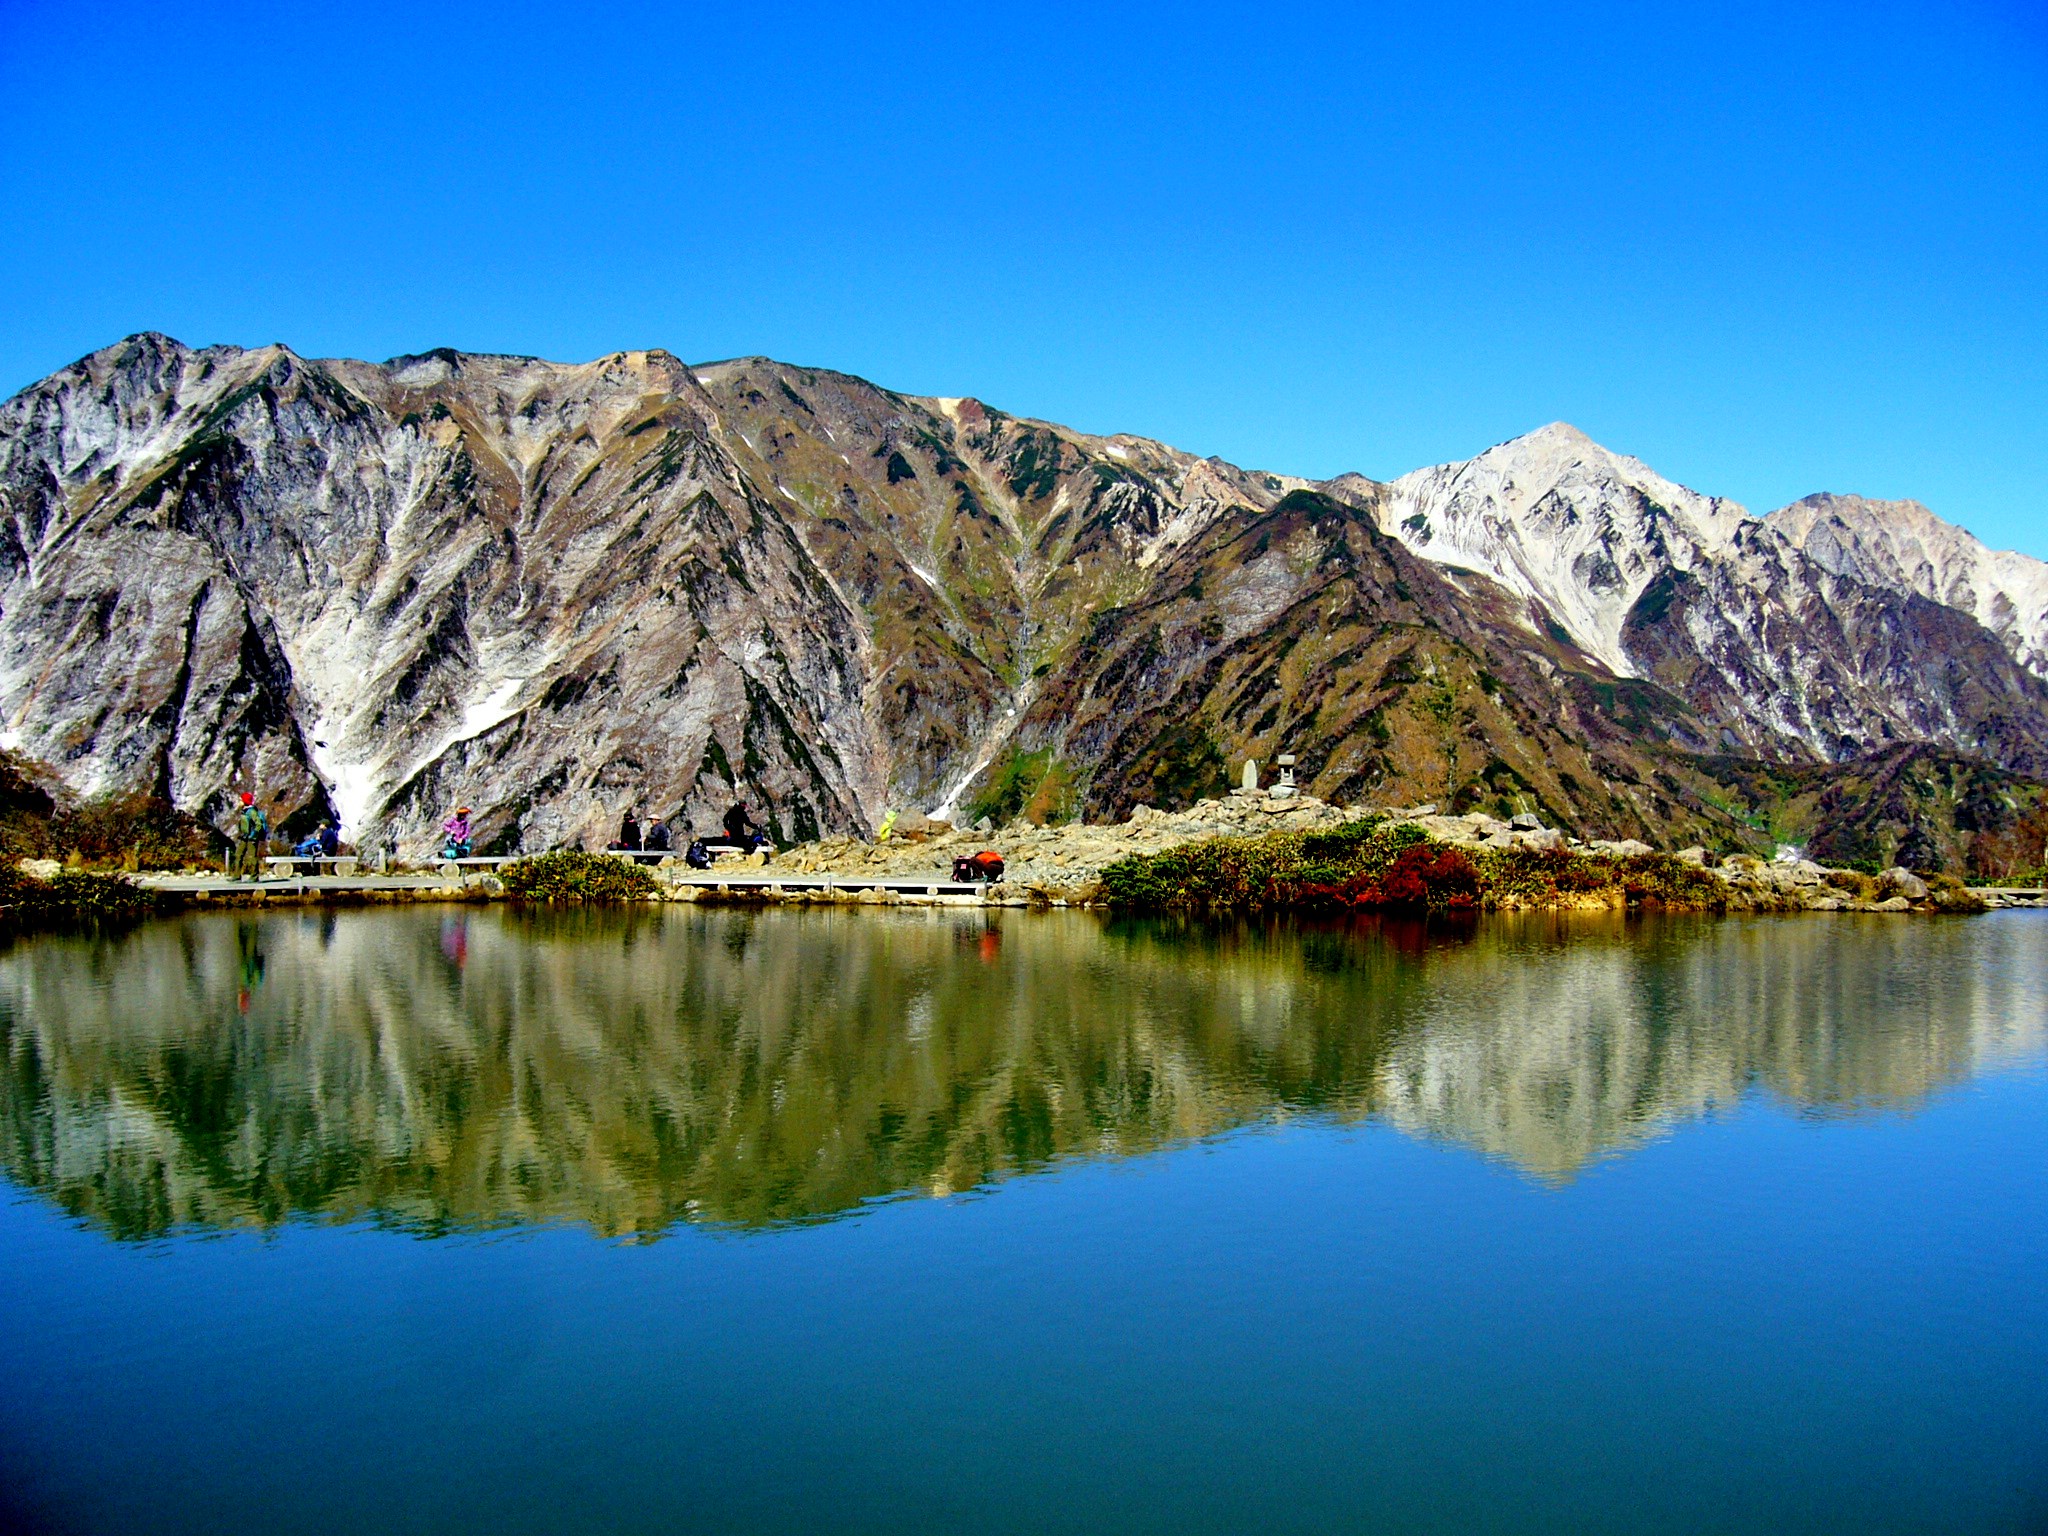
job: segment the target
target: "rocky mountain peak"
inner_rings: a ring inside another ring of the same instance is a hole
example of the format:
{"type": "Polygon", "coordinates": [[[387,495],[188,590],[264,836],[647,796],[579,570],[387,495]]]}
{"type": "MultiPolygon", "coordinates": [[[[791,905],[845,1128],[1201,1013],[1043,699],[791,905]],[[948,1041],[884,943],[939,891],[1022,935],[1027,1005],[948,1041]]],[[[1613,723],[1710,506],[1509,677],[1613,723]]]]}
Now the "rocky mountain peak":
{"type": "Polygon", "coordinates": [[[1481,572],[1525,600],[1532,629],[1559,627],[1585,652],[1618,676],[1639,675],[1622,635],[1630,608],[1659,575],[1729,549],[1748,514],[1735,503],[1702,496],[1662,477],[1638,461],[1609,451],[1560,421],[1496,446],[1471,460],[1417,471],[1390,484],[1382,512],[1385,530],[1428,559],[1481,572]]]}
{"type": "Polygon", "coordinates": [[[1994,551],[1960,527],[1944,521],[1919,502],[1822,493],[1809,496],[1767,515],[1768,524],[1830,572],[1867,583],[1911,592],[1969,614],[2004,640],[2021,661],[2037,672],[2048,674],[2048,563],[2011,551],[1994,551]]]}

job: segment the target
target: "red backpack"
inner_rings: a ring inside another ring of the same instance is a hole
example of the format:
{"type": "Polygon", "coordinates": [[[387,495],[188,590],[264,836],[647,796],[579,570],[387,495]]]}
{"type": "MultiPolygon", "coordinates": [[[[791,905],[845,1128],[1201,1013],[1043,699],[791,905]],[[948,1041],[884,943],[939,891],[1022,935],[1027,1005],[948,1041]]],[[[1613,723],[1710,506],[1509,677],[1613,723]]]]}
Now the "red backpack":
{"type": "Polygon", "coordinates": [[[1002,880],[1005,868],[1005,862],[1001,855],[992,850],[984,850],[976,854],[956,859],[954,866],[955,878],[961,880],[979,880],[992,883],[1002,880]]]}

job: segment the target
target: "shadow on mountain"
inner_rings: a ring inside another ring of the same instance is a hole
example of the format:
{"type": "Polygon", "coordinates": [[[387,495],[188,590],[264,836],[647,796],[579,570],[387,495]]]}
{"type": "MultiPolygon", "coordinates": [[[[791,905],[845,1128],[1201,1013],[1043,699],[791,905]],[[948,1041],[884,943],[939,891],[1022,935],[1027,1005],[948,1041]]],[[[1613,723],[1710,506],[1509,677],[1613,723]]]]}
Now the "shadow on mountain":
{"type": "Polygon", "coordinates": [[[1291,1115],[1383,1123],[1466,1146],[1551,1182],[1760,1090],[1814,1115],[1908,1107],[1996,1062],[2040,1048],[2048,967],[2022,925],[1994,922],[1497,918],[1464,928],[1107,922],[1080,915],[660,910],[641,912],[407,912],[187,918],[110,939],[36,939],[0,955],[0,1156],[13,1179],[117,1237],[362,1219],[428,1235],[537,1222],[580,1222],[605,1235],[656,1234],[680,1221],[750,1230],[844,1215],[882,1197],[959,1192],[1070,1160],[1128,1157],[1291,1115]]]}

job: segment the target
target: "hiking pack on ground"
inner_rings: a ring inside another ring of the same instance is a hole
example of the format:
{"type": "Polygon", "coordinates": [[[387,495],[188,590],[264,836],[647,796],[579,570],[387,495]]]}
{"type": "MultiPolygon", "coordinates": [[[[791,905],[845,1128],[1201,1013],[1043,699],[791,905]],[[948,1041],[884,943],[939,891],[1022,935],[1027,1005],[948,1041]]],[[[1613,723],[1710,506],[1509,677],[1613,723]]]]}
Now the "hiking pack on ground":
{"type": "Polygon", "coordinates": [[[953,878],[957,881],[980,881],[994,884],[1003,878],[1005,862],[1001,855],[992,850],[984,850],[973,855],[956,858],[953,867],[953,878]]]}

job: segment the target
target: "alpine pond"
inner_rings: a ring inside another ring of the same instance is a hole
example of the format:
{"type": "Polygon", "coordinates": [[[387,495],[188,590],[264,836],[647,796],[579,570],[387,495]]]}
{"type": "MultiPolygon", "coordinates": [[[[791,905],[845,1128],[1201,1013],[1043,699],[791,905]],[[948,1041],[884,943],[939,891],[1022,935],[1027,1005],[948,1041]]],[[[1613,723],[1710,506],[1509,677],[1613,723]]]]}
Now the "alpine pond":
{"type": "Polygon", "coordinates": [[[2036,1529],[2048,1513],[2048,921],[2024,911],[1971,920],[1490,918],[1474,925],[1216,926],[1021,912],[725,911],[656,906],[628,911],[407,910],[186,917],[103,938],[39,937],[0,953],[0,1257],[0,1515],[48,1530],[851,1530],[1986,1531],[2036,1529]]]}

